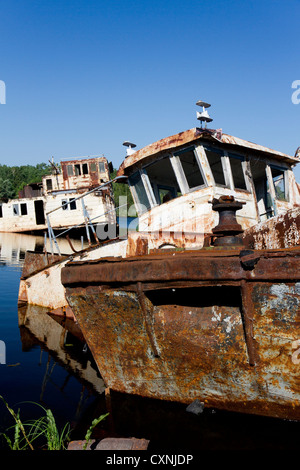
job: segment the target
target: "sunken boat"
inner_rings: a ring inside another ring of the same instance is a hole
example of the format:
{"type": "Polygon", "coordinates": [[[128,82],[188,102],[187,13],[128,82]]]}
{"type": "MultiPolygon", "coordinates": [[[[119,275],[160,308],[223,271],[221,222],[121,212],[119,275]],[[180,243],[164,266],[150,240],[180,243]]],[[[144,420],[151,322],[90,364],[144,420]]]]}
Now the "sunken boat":
{"type": "Polygon", "coordinates": [[[47,232],[59,234],[66,231],[70,236],[70,229],[73,228],[73,234],[80,232],[84,233],[85,226],[84,222],[87,218],[95,226],[100,225],[115,224],[115,213],[111,190],[104,183],[110,180],[111,165],[104,156],[94,156],[63,160],[57,165],[51,160],[52,174],[43,177],[41,182],[27,185],[19,192],[18,199],[0,199],[0,233],[33,233],[37,234],[47,232]]]}
{"type": "Polygon", "coordinates": [[[139,231],[126,239],[126,255],[112,256],[70,261],[61,269],[61,280],[69,306],[79,325],[107,387],[120,392],[188,404],[198,400],[207,407],[288,419],[300,420],[300,272],[299,265],[300,193],[293,174],[293,167],[299,161],[298,154],[291,156],[224,134],[219,130],[195,128],[161,140],[140,150],[130,152],[119,169],[118,176],[126,175],[139,216],[139,231]]]}

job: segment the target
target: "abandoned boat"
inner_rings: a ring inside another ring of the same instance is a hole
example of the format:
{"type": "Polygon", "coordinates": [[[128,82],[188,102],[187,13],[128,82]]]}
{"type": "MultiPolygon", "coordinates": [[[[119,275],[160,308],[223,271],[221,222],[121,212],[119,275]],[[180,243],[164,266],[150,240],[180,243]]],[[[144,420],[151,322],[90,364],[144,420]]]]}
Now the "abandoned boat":
{"type": "Polygon", "coordinates": [[[61,171],[52,161],[53,174],[43,177],[41,183],[28,185],[19,193],[19,198],[0,202],[0,232],[11,232],[18,233],[51,231],[60,232],[71,227],[84,227],[84,223],[87,218],[96,225],[115,224],[115,215],[111,187],[100,188],[102,184],[110,180],[110,174],[109,165],[106,158],[102,157],[84,158],[61,161],[61,171]]]}
{"type": "Polygon", "coordinates": [[[300,353],[300,271],[299,267],[300,193],[292,169],[299,161],[298,154],[291,156],[224,134],[219,130],[195,128],[161,140],[129,154],[120,167],[118,175],[127,177],[139,218],[139,231],[128,235],[118,256],[114,251],[118,244],[111,244],[109,257],[101,256],[101,249],[95,251],[92,259],[74,259],[62,265],[61,280],[68,303],[93,355],[106,386],[116,391],[189,404],[197,399],[209,407],[290,419],[300,419],[299,357],[300,353]]]}
{"type": "Polygon", "coordinates": [[[300,349],[300,247],[277,249],[252,250],[245,248],[240,226],[232,215],[243,206],[231,198],[222,197],[213,201],[213,208],[220,213],[220,221],[205,247],[199,250],[167,251],[122,259],[110,258],[87,262],[69,262],[62,270],[62,282],[71,308],[96,362],[106,386],[119,392],[189,404],[196,400],[208,407],[289,419],[300,420],[300,392],[299,381],[300,349]]]}

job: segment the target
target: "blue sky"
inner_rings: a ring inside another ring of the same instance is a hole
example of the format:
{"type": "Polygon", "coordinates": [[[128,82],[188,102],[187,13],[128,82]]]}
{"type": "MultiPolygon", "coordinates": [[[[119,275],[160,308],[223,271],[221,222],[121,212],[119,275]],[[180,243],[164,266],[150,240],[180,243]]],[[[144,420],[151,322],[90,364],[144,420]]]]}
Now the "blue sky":
{"type": "MultiPolygon", "coordinates": [[[[300,79],[299,34],[300,0],[279,1],[275,0],[248,1],[182,0],[147,1],[95,0],[0,0],[0,79],[6,83],[6,105],[0,104],[0,163],[11,165],[46,163],[53,155],[55,160],[86,155],[104,154],[118,168],[126,152],[122,144],[124,140],[132,140],[140,148],[163,137],[197,126],[195,102],[200,98],[211,103],[210,113],[214,120],[211,127],[220,128],[225,132],[293,155],[300,144],[300,105],[292,104],[292,82],[300,79]]],[[[295,173],[300,182],[300,168],[295,173]]]]}

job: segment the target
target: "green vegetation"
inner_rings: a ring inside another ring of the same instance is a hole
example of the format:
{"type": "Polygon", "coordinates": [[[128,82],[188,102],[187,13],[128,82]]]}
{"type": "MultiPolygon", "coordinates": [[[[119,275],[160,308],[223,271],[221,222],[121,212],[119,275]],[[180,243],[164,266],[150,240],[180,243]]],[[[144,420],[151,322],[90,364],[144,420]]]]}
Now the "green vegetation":
{"type": "MultiPolygon", "coordinates": [[[[7,403],[1,395],[0,396],[7,409],[14,419],[15,424],[10,428],[7,431],[13,430],[13,439],[6,433],[2,433],[11,451],[12,450],[38,450],[42,449],[53,450],[66,450],[67,447],[70,440],[71,428],[68,422],[59,433],[52,411],[36,403],[39,406],[44,410],[45,415],[40,418],[23,423],[20,418],[20,411],[15,412],[7,403]]],[[[85,443],[83,450],[87,448],[94,428],[109,415],[107,413],[92,421],[91,425],[87,431],[85,438],[85,443]]]]}
{"type": "MultiPolygon", "coordinates": [[[[135,212],[134,204],[130,190],[127,183],[120,183],[114,182],[113,184],[112,182],[115,203],[117,208],[121,205],[125,203],[122,200],[122,196],[128,197],[127,198],[127,209],[130,210],[127,214],[128,216],[133,217],[137,217],[136,210],[135,212]]],[[[117,215],[121,215],[126,213],[126,207],[123,207],[119,210],[117,209],[117,215]]],[[[111,178],[112,179],[116,177],[117,173],[117,169],[114,169],[110,176],[111,178]]]]}
{"type": "Polygon", "coordinates": [[[14,166],[0,165],[0,199],[9,198],[13,198],[18,197],[18,193],[25,185],[33,183],[37,183],[41,182],[43,176],[51,174],[52,170],[51,166],[44,163],[40,163],[35,166],[31,165],[18,166],[14,166]]]}

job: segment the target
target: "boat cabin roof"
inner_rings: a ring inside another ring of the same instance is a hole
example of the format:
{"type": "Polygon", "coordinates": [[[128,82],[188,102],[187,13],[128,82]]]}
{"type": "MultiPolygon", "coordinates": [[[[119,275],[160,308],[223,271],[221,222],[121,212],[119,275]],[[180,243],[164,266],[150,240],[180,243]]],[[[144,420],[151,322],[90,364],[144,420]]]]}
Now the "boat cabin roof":
{"type": "Polygon", "coordinates": [[[217,130],[197,128],[193,128],[159,140],[127,156],[121,165],[118,171],[118,176],[128,175],[137,168],[149,163],[163,153],[169,151],[192,144],[194,144],[198,141],[203,140],[217,143],[224,149],[240,151],[244,153],[259,154],[267,158],[272,158],[290,165],[293,165],[299,162],[299,158],[288,155],[261,145],[256,144],[228,134],[224,134],[221,130],[217,130]]]}

